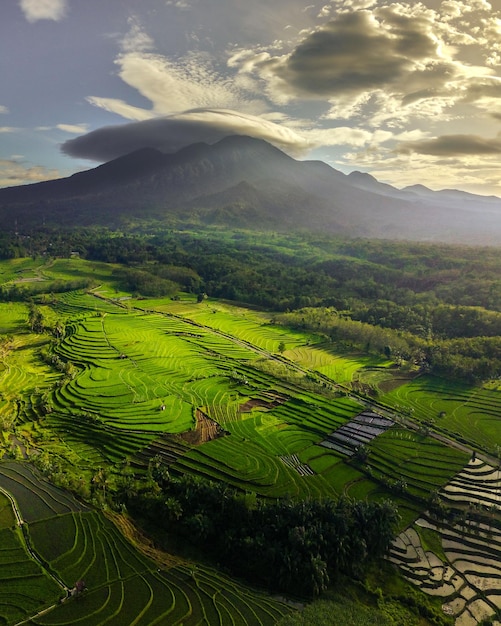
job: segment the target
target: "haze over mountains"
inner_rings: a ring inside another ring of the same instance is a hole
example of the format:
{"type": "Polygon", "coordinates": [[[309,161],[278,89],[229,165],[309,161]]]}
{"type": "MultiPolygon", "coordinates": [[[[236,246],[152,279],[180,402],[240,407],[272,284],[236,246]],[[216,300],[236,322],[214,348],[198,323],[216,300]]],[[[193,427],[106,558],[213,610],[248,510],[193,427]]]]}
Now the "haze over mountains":
{"type": "Polygon", "coordinates": [[[453,190],[435,192],[420,185],[399,189],[379,182],[370,175],[357,172],[346,175],[319,161],[298,161],[262,140],[240,136],[229,136],[215,144],[193,144],[174,154],[164,154],[154,149],[146,148],[67,178],[16,187],[0,189],[0,227],[4,230],[26,232],[43,225],[68,227],[96,225],[118,227],[154,219],[171,226],[177,223],[196,222],[249,228],[286,230],[303,229],[332,232],[345,236],[488,244],[501,244],[501,199],[476,195],[453,190]]]}

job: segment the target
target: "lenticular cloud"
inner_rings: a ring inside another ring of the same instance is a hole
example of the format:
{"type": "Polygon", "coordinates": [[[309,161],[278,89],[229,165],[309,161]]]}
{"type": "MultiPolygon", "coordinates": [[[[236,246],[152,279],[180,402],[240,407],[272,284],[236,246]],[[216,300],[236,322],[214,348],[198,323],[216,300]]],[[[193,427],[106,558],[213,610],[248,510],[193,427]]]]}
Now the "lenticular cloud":
{"type": "Polygon", "coordinates": [[[172,153],[188,145],[199,142],[214,143],[229,135],[245,135],[262,139],[293,155],[303,154],[312,147],[308,141],[292,130],[261,118],[224,109],[198,109],[171,116],[112,126],[107,126],[67,141],[61,145],[62,152],[70,156],[102,162],[111,160],[145,147],[155,148],[166,153],[172,153]]]}

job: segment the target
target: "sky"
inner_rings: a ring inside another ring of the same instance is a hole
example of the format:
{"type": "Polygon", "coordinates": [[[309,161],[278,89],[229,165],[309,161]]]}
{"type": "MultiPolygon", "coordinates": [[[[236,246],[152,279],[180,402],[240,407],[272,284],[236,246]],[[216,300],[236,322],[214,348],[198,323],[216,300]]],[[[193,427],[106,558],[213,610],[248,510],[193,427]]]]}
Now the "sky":
{"type": "Polygon", "coordinates": [[[363,171],[399,188],[420,183],[432,189],[454,188],[480,194],[501,196],[501,0],[426,0],[419,2],[376,0],[44,0],[0,0],[0,188],[67,176],[148,145],[170,153],[197,141],[212,143],[231,133],[264,138],[295,158],[322,160],[341,172],[363,171]]]}

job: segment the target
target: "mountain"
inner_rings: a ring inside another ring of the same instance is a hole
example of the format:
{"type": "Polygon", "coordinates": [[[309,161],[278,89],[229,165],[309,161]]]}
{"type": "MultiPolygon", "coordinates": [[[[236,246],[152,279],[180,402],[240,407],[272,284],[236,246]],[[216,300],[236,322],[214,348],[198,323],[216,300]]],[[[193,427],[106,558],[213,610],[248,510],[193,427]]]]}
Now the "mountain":
{"type": "Polygon", "coordinates": [[[154,220],[172,226],[175,222],[217,224],[250,228],[271,228],[280,230],[303,229],[334,232],[345,236],[456,242],[479,244],[501,244],[501,198],[489,198],[452,190],[436,192],[419,185],[400,190],[378,181],[370,175],[358,172],[346,175],[319,161],[297,161],[261,139],[230,135],[216,144],[193,144],[174,154],[164,154],[154,149],[146,148],[66,178],[22,186],[0,189],[0,229],[27,231],[43,225],[65,227],[95,225],[117,227],[154,220]]]}

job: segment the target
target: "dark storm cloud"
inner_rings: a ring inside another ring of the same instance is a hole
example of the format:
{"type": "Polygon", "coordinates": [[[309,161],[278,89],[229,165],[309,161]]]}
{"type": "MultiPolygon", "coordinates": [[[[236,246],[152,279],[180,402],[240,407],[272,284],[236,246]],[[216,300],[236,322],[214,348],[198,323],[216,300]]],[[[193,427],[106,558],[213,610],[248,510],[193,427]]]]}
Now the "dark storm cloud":
{"type": "Polygon", "coordinates": [[[405,82],[408,76],[417,70],[416,62],[436,57],[437,42],[428,33],[429,24],[424,20],[394,14],[389,10],[377,17],[365,11],[360,11],[343,14],[306,38],[286,59],[273,59],[262,62],[262,67],[269,70],[293,91],[312,96],[329,96],[339,93],[355,93],[380,88],[386,85],[405,82]]]}
{"type": "Polygon", "coordinates": [[[226,136],[234,134],[246,135],[263,139],[292,154],[300,154],[310,147],[305,140],[294,131],[257,117],[219,109],[197,109],[182,114],[113,126],[104,127],[65,142],[61,146],[62,152],[73,157],[89,159],[101,162],[110,160],[145,147],[155,148],[166,153],[172,153],[188,145],[199,142],[213,143],[226,136]]]}
{"type": "Polygon", "coordinates": [[[501,136],[490,139],[473,135],[459,134],[457,135],[446,135],[430,140],[402,143],[397,151],[405,154],[414,153],[437,156],[462,156],[485,155],[492,155],[501,154],[501,136]]]}

